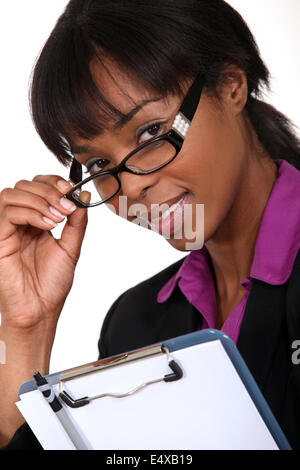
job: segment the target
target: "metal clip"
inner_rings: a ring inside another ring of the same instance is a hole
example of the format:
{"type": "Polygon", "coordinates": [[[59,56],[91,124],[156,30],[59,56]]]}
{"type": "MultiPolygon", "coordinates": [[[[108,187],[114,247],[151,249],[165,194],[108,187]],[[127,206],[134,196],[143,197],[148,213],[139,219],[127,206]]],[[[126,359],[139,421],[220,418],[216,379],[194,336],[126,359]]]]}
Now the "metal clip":
{"type": "MultiPolygon", "coordinates": [[[[169,351],[165,346],[161,345],[160,348],[160,353],[165,353],[167,356],[168,364],[172,372],[168,374],[161,378],[156,379],[146,382],[135,388],[125,393],[105,393],[101,394],[91,397],[84,397],[77,399],[75,399],[68,394],[63,388],[63,381],[69,380],[75,376],[62,379],[59,384],[60,388],[59,396],[66,404],[72,408],[78,408],[84,406],[88,404],[92,401],[98,399],[106,397],[119,398],[123,398],[131,395],[139,391],[147,386],[164,381],[165,382],[171,382],[179,380],[183,376],[183,372],[181,368],[175,361],[171,359],[169,351]]],[[[116,360],[112,359],[112,365],[116,365],[116,360]]],[[[143,356],[139,357],[142,358],[143,356]]]]}

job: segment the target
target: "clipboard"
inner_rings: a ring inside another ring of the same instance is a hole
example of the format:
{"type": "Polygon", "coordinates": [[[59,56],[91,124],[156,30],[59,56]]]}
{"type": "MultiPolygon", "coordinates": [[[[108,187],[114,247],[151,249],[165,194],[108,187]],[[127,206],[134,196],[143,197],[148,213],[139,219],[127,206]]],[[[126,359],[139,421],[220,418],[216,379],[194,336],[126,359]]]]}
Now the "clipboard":
{"type": "MultiPolygon", "coordinates": [[[[67,370],[48,375],[47,380],[54,388],[69,416],[85,438],[90,449],[122,450],[135,449],[161,449],[184,450],[209,449],[218,450],[249,449],[292,450],[287,440],[233,341],[225,334],[217,330],[210,329],[195,332],[136,350],[114,356],[67,370]],[[219,398],[225,399],[222,405],[219,398]]],[[[41,426],[42,419],[32,416],[38,409],[41,416],[44,403],[33,380],[23,384],[20,389],[18,407],[45,449],[72,449],[72,445],[59,429],[59,423],[55,422],[57,438],[51,440],[50,429],[55,420],[55,415],[47,406],[50,426],[41,426]]]]}

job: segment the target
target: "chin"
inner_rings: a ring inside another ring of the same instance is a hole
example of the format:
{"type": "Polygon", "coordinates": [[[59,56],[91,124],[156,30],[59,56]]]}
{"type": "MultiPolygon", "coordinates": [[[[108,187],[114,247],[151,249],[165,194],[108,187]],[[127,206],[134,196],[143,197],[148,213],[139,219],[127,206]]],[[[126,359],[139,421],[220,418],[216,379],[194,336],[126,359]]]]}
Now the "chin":
{"type": "Polygon", "coordinates": [[[202,238],[197,240],[197,239],[190,240],[186,239],[179,239],[169,238],[171,239],[166,239],[169,244],[174,248],[179,251],[186,252],[188,252],[202,249],[204,245],[203,239],[202,238]]]}

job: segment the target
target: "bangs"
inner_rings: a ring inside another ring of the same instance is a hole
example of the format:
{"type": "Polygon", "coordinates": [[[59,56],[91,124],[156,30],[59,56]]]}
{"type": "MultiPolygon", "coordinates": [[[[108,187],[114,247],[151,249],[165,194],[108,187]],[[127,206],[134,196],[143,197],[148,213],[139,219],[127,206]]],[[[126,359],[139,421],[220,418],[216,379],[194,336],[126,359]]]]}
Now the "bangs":
{"type": "MultiPolygon", "coordinates": [[[[155,3],[144,0],[71,0],[56,25],[45,45],[36,64],[33,74],[30,93],[32,118],[37,131],[45,144],[66,167],[73,158],[69,143],[72,138],[90,139],[100,134],[111,121],[122,120],[124,114],[106,99],[101,88],[101,79],[96,82],[92,76],[91,63],[104,67],[107,72],[106,63],[116,64],[119,70],[145,90],[163,98],[171,94],[182,94],[181,83],[194,78],[201,72],[205,78],[205,92],[217,97],[219,81],[226,64],[234,64],[244,70],[247,76],[249,92],[259,96],[261,85],[268,85],[269,73],[261,59],[254,39],[240,15],[222,0],[161,0],[155,3]]],[[[110,75],[118,89],[118,80],[110,75]]],[[[119,90],[126,95],[126,90],[119,90]]]]}
{"type": "MultiPolygon", "coordinates": [[[[141,28],[141,19],[137,24],[133,21],[126,21],[126,15],[117,14],[112,16],[102,11],[101,18],[94,12],[79,15],[75,21],[63,14],[44,47],[35,67],[30,90],[31,111],[35,128],[49,150],[54,153],[60,162],[68,166],[73,159],[70,143],[75,137],[89,139],[100,134],[110,122],[123,119],[125,115],[109,102],[101,92],[101,82],[96,84],[91,71],[91,62],[95,63],[109,71],[105,65],[106,58],[112,59],[131,78],[147,89],[163,97],[170,93],[181,93],[180,81],[182,75],[195,75],[198,70],[180,61],[174,61],[174,53],[170,53],[170,44],[163,47],[160,38],[147,30],[147,21],[141,28]],[[99,24],[104,26],[99,29],[99,24]]],[[[156,28],[161,29],[159,23],[156,28]]]]}

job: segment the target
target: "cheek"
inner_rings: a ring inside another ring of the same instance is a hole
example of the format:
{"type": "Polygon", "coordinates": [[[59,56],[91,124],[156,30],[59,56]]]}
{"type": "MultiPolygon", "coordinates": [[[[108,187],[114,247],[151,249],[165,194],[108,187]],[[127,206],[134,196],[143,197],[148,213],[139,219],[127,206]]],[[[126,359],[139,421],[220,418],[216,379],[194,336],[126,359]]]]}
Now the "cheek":
{"type": "Polygon", "coordinates": [[[182,158],[183,168],[182,172],[187,180],[191,181],[191,186],[195,195],[202,194],[203,198],[208,199],[219,199],[230,187],[234,186],[237,182],[244,159],[244,150],[243,140],[238,137],[230,128],[223,126],[217,126],[212,129],[208,129],[186,147],[182,158]]]}
{"type": "MultiPolygon", "coordinates": [[[[108,201],[108,203],[105,203],[106,207],[116,215],[121,217],[129,221],[135,220],[138,214],[133,211],[135,215],[131,215],[133,214],[129,211],[135,207],[134,205],[132,208],[128,202],[127,196],[117,194],[115,197],[108,201]]],[[[142,206],[142,208],[141,212],[144,212],[144,206],[142,206]]]]}
{"type": "MultiPolygon", "coordinates": [[[[186,182],[191,194],[193,204],[204,204],[204,217],[205,241],[210,238],[225,218],[231,207],[236,197],[242,182],[243,168],[245,160],[244,156],[245,150],[244,145],[244,141],[239,134],[233,127],[221,124],[215,123],[213,126],[208,126],[199,133],[194,140],[186,148],[184,158],[186,162],[184,173],[186,182]]],[[[194,230],[196,229],[193,222],[194,230]]]]}
{"type": "Polygon", "coordinates": [[[105,205],[108,209],[117,215],[119,215],[120,211],[120,208],[119,197],[117,194],[116,196],[108,201],[105,205]]]}

